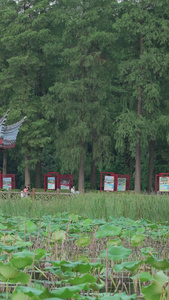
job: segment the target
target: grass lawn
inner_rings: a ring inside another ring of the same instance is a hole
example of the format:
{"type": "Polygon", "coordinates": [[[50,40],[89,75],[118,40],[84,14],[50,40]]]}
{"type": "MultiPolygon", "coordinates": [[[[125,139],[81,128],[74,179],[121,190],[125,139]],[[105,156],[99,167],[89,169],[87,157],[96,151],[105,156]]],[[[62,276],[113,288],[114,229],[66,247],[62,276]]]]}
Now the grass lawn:
{"type": "Polygon", "coordinates": [[[132,192],[88,192],[88,193],[69,196],[63,195],[55,196],[51,199],[44,199],[39,194],[37,199],[32,197],[26,198],[15,197],[6,200],[0,199],[0,210],[7,215],[14,216],[41,217],[45,215],[55,215],[59,212],[66,212],[69,214],[77,214],[94,219],[103,219],[108,220],[109,216],[130,218],[136,220],[143,218],[155,222],[164,222],[169,221],[169,195],[158,195],[154,194],[150,195],[146,194],[135,194],[132,192]]]}

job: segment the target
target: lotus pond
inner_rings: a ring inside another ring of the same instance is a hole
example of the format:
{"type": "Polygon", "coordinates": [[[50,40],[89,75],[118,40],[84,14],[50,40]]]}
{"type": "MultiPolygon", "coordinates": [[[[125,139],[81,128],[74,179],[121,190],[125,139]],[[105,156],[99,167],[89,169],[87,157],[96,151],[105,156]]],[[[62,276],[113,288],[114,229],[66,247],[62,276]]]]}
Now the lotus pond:
{"type": "Polygon", "coordinates": [[[156,223],[142,219],[135,221],[129,218],[121,217],[117,218],[110,216],[106,221],[104,218],[98,219],[87,218],[76,214],[61,213],[57,212],[54,216],[46,215],[40,218],[32,218],[0,214],[0,248],[1,252],[0,257],[0,299],[28,300],[51,299],[80,299],[126,300],[135,299],[158,300],[169,300],[169,280],[168,276],[169,264],[168,258],[169,248],[169,222],[156,223]]]}

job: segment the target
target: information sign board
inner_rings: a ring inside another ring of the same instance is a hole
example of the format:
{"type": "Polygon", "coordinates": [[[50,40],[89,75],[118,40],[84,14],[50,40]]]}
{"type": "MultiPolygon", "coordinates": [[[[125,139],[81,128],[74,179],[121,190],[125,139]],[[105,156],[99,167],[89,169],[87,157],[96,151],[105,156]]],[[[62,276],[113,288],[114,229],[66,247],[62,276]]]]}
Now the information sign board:
{"type": "Polygon", "coordinates": [[[47,180],[47,189],[50,190],[55,190],[55,177],[48,177],[47,180]]]}
{"type": "Polygon", "coordinates": [[[104,191],[114,191],[114,176],[105,176],[104,179],[104,191]]]}
{"type": "Polygon", "coordinates": [[[68,178],[62,178],[60,182],[60,189],[63,190],[69,190],[70,188],[70,179],[68,178]]]}
{"type": "Polygon", "coordinates": [[[165,177],[159,177],[159,191],[162,192],[169,192],[169,177],[167,176],[163,176],[165,177]]]}
{"type": "Polygon", "coordinates": [[[12,178],[10,177],[3,177],[3,189],[8,190],[10,187],[12,190],[12,178]]]}
{"type": "Polygon", "coordinates": [[[117,191],[126,191],[126,178],[118,178],[117,191]]]}

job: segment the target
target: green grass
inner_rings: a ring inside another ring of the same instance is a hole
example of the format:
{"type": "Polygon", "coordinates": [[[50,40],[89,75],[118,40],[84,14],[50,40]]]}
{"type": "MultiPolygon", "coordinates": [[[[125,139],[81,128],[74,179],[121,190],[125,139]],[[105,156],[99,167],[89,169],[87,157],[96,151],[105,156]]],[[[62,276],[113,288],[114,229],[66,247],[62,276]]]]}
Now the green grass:
{"type": "Polygon", "coordinates": [[[169,221],[169,195],[158,195],[136,194],[129,192],[116,192],[110,193],[102,192],[94,193],[79,194],[71,196],[61,195],[57,196],[51,200],[44,200],[43,198],[40,200],[34,199],[30,197],[22,199],[19,197],[6,200],[0,199],[0,207],[2,212],[8,215],[14,216],[18,215],[30,217],[41,217],[45,215],[54,215],[58,212],[68,212],[68,214],[78,214],[90,218],[103,218],[108,220],[109,216],[130,218],[136,220],[143,218],[155,222],[160,222],[169,221]]]}

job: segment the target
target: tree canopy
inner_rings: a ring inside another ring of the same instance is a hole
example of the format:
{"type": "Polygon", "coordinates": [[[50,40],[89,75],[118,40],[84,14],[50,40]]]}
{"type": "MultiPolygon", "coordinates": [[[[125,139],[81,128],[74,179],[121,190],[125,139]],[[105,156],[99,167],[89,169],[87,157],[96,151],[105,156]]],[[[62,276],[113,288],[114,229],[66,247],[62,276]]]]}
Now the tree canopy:
{"type": "Polygon", "coordinates": [[[153,0],[127,0],[121,1],[111,0],[94,0],[90,1],[66,0],[49,1],[45,0],[26,0],[20,1],[2,0],[0,4],[0,86],[1,100],[0,113],[2,117],[6,110],[10,109],[8,124],[16,122],[26,115],[27,118],[20,130],[15,148],[8,151],[8,173],[15,173],[18,189],[26,183],[40,188],[43,184],[43,176],[47,171],[74,174],[76,188],[83,192],[87,189],[99,189],[100,172],[105,171],[131,175],[131,188],[138,192],[142,190],[152,191],[154,187],[154,175],[160,172],[168,172],[169,115],[168,94],[169,43],[168,39],[169,27],[169,3],[165,0],[161,1],[153,0]]]}

